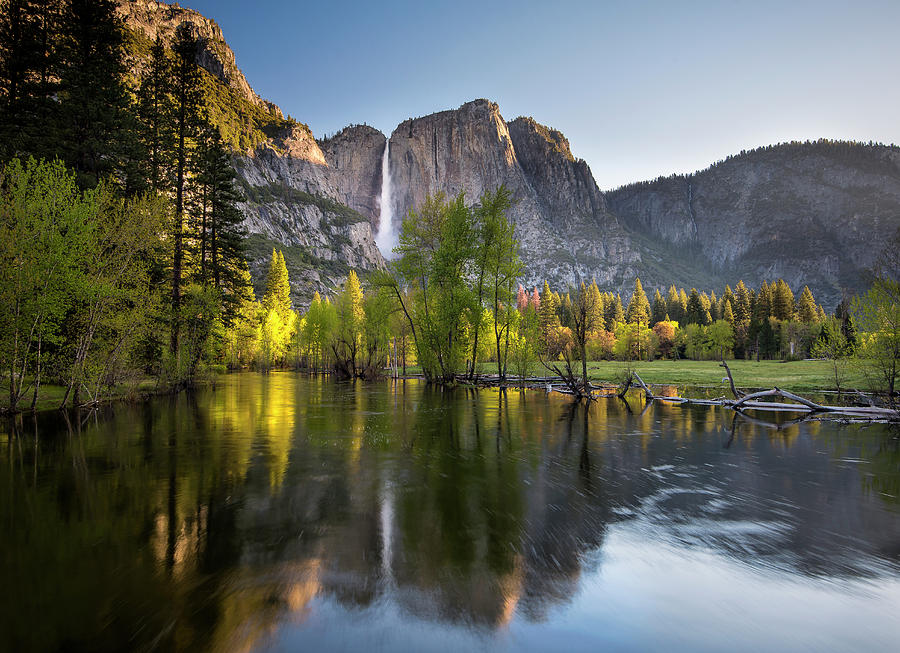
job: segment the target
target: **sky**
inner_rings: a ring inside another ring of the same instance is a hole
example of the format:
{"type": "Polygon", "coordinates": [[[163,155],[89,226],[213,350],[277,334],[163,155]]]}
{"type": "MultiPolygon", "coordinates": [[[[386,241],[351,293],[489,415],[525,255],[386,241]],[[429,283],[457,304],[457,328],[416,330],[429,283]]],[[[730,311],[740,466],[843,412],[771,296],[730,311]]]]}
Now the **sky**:
{"type": "Polygon", "coordinates": [[[219,23],[240,67],[256,92],[311,128],[318,138],[350,124],[367,123],[388,134],[403,120],[453,108],[482,96],[497,102],[506,121],[524,114],[567,135],[574,155],[587,161],[601,190],[659,176],[694,171],[741,150],[784,141],[824,138],[900,143],[900,85],[896,71],[900,62],[900,1],[674,1],[520,1],[465,0],[373,1],[181,0],[219,23]]]}

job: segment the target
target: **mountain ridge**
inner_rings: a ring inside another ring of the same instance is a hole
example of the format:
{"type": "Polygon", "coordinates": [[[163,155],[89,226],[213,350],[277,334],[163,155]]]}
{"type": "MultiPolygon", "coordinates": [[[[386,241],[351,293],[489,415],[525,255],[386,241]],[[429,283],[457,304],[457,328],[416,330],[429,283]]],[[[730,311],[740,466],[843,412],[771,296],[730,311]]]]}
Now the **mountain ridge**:
{"type": "MultiPolygon", "coordinates": [[[[560,287],[594,277],[604,289],[626,291],[639,275],[647,288],[669,285],[721,287],[741,276],[752,285],[781,276],[798,289],[807,283],[826,306],[834,306],[845,292],[861,288],[863,270],[872,264],[878,248],[900,225],[900,148],[827,141],[766,146],[735,154],[693,173],[631,183],[603,193],[586,162],[573,156],[566,135],[525,115],[505,122],[498,105],[482,97],[450,109],[403,121],[388,136],[367,125],[351,125],[326,138],[316,139],[311,130],[256,94],[243,74],[218,25],[195,11],[157,1],[119,0],[120,14],[136,38],[134,69],[140,71],[140,39],[171,38],[178,23],[193,23],[203,43],[197,61],[207,73],[205,89],[210,117],[233,147],[235,167],[247,201],[242,204],[247,229],[267,243],[297,248],[296,258],[306,263],[291,271],[295,301],[303,305],[315,290],[326,292],[338,284],[352,266],[363,271],[384,267],[384,260],[373,240],[381,218],[381,161],[388,141],[393,192],[391,213],[397,221],[430,193],[465,194],[469,202],[504,183],[517,201],[512,210],[526,268],[523,281],[532,286],[546,280],[560,287]]],[[[263,256],[256,251],[250,267],[259,269],[263,256]]]]}

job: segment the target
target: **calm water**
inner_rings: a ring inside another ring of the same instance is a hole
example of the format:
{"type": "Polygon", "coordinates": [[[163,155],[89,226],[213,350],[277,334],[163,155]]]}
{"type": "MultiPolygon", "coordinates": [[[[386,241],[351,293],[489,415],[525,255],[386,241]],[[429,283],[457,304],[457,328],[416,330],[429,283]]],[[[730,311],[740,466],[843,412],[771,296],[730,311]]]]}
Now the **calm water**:
{"type": "Polygon", "coordinates": [[[900,447],[886,427],[817,423],[778,430],[741,420],[720,409],[630,404],[605,399],[588,409],[544,392],[440,392],[416,382],[351,385],[276,373],[230,375],[214,390],[115,407],[70,424],[56,413],[1,426],[19,433],[0,440],[0,650],[188,650],[192,651],[453,650],[895,651],[900,633],[900,447]]]}

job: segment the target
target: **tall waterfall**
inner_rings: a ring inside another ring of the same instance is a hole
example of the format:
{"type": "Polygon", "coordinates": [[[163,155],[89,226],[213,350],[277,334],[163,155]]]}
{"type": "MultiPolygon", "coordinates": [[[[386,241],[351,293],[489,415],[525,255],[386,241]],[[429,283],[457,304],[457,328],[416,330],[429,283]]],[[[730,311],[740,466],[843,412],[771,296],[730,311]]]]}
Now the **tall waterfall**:
{"type": "Polygon", "coordinates": [[[391,184],[389,158],[389,141],[387,139],[382,162],[382,183],[379,203],[380,207],[380,214],[378,231],[376,235],[376,245],[387,260],[393,256],[392,249],[398,244],[397,235],[393,222],[391,195],[391,184]]]}

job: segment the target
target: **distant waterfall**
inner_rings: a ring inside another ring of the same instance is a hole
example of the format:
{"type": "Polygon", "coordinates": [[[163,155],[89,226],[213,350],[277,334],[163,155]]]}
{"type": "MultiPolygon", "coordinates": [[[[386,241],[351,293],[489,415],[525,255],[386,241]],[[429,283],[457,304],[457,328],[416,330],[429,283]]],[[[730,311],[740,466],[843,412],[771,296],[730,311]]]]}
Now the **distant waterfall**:
{"type": "Polygon", "coordinates": [[[390,169],[389,160],[389,141],[387,139],[382,161],[382,183],[379,203],[380,207],[380,214],[378,231],[376,237],[376,245],[387,260],[394,256],[392,250],[398,243],[396,230],[393,224],[390,169]]]}

